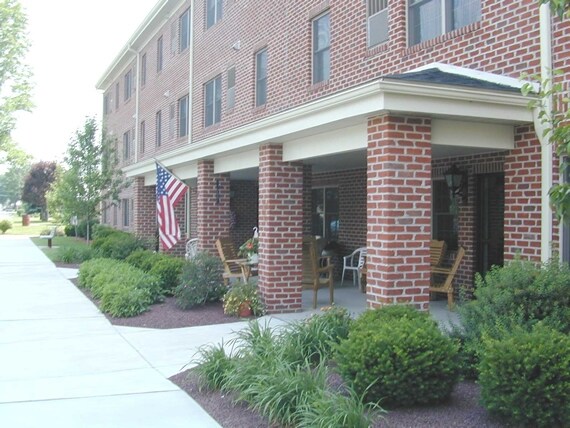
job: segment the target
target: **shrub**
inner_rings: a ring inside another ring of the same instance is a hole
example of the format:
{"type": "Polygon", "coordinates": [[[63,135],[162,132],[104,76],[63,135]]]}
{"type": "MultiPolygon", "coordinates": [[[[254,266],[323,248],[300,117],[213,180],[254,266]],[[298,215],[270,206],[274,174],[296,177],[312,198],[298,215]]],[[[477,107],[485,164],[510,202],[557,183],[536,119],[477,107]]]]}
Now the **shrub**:
{"type": "Polygon", "coordinates": [[[357,394],[364,395],[368,401],[379,402],[391,407],[436,403],[449,397],[458,378],[458,372],[455,360],[458,346],[450,339],[442,334],[437,325],[427,314],[412,314],[413,308],[401,308],[392,306],[375,310],[389,312],[385,314],[365,314],[356,320],[346,340],[341,341],[336,350],[336,360],[339,372],[346,382],[352,385],[357,394]]]}
{"type": "Polygon", "coordinates": [[[159,259],[163,256],[159,253],[156,253],[149,250],[141,249],[136,250],[129,255],[125,260],[129,264],[142,270],[146,272],[150,271],[158,259],[159,259]]]}
{"type": "Polygon", "coordinates": [[[219,259],[205,252],[200,252],[191,260],[186,262],[183,267],[179,285],[175,288],[174,293],[177,299],[177,303],[181,308],[185,309],[204,304],[211,301],[218,301],[224,294],[227,288],[223,285],[222,270],[222,265],[219,259]]]}
{"type": "Polygon", "coordinates": [[[93,258],[93,251],[90,247],[82,248],[63,247],[57,250],[56,259],[64,263],[77,264],[93,258]]]}
{"type": "Polygon", "coordinates": [[[65,225],[64,228],[64,235],[70,237],[75,237],[76,235],[75,226],[71,225],[65,225]]]}
{"type": "Polygon", "coordinates": [[[78,281],[80,286],[86,288],[91,289],[93,285],[93,280],[96,275],[105,270],[112,269],[113,265],[117,264],[119,262],[111,259],[97,258],[86,261],[80,265],[79,272],[78,281]]]}
{"type": "Polygon", "coordinates": [[[116,282],[102,288],[100,309],[114,317],[129,317],[137,315],[148,310],[149,306],[153,301],[149,288],[138,288],[126,285],[116,282]]]}
{"type": "Polygon", "coordinates": [[[239,316],[243,305],[247,305],[255,317],[264,314],[264,306],[260,298],[258,289],[256,284],[248,283],[238,283],[232,286],[226,294],[222,297],[223,303],[224,313],[233,316],[239,316]]]}
{"type": "Polygon", "coordinates": [[[93,226],[92,236],[94,240],[100,238],[106,238],[106,237],[115,233],[125,233],[110,226],[98,224],[93,226]]]}
{"type": "Polygon", "coordinates": [[[530,332],[518,329],[500,340],[491,339],[485,340],[485,351],[481,359],[479,380],[483,404],[489,412],[505,419],[517,426],[547,427],[568,426],[570,415],[570,337],[543,325],[538,325],[530,332]]]}
{"type": "Polygon", "coordinates": [[[144,248],[144,242],[140,239],[129,233],[118,231],[102,238],[98,238],[93,241],[92,247],[100,257],[122,260],[126,259],[130,254],[138,249],[144,248]]]}
{"type": "Polygon", "coordinates": [[[327,309],[324,313],[311,316],[310,318],[291,324],[290,326],[282,336],[282,346],[285,357],[288,361],[300,363],[306,361],[310,361],[315,364],[333,357],[333,347],[343,339],[347,338],[351,321],[348,311],[346,309],[333,306],[327,309]]]}
{"type": "Polygon", "coordinates": [[[185,262],[183,259],[165,255],[157,259],[157,260],[149,271],[150,275],[156,276],[159,280],[160,286],[163,291],[172,294],[173,290],[178,285],[180,276],[185,262]]]}
{"type": "MultiPolygon", "coordinates": [[[[88,222],[85,220],[83,220],[78,223],[77,230],[77,236],[82,238],[86,238],[87,236],[87,228],[88,222]]],[[[89,227],[90,233],[90,238],[92,239],[93,230],[95,229],[98,224],[98,220],[92,220],[89,222],[90,228],[89,227]]]]}
{"type": "Polygon", "coordinates": [[[570,333],[570,270],[567,265],[552,261],[540,267],[530,262],[517,259],[502,267],[494,267],[483,279],[480,275],[476,275],[476,289],[474,293],[476,299],[458,308],[462,326],[455,330],[455,336],[460,336],[462,341],[461,356],[467,376],[476,377],[476,366],[481,356],[480,352],[483,347],[481,341],[484,335],[497,339],[517,328],[521,328],[530,331],[534,325],[540,322],[564,333],[570,333]]]}
{"type": "Polygon", "coordinates": [[[5,234],[6,231],[12,228],[12,224],[10,221],[6,220],[2,220],[1,222],[0,220],[0,232],[1,230],[2,234],[5,234]]]}

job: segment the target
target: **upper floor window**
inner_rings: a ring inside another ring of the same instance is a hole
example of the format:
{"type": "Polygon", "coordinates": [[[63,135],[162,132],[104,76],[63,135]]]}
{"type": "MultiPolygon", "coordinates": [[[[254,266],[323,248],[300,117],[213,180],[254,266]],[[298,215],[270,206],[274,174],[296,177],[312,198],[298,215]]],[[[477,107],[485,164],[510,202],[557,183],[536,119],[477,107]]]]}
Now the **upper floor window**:
{"type": "Polygon", "coordinates": [[[178,136],[181,137],[187,136],[189,132],[188,126],[189,118],[189,111],[188,109],[189,99],[188,95],[187,95],[178,100],[178,136]]]}
{"type": "Polygon", "coordinates": [[[313,20],[312,26],[313,64],[312,63],[313,73],[312,83],[314,84],[328,80],[330,75],[330,14],[327,13],[313,20]]]}
{"type": "Polygon", "coordinates": [[[368,0],[367,9],[367,15],[368,47],[372,47],[387,41],[388,39],[388,0],[368,0]]]}
{"type": "Polygon", "coordinates": [[[104,98],[103,113],[106,115],[110,113],[110,96],[109,94],[105,94],[104,98]]]}
{"type": "Polygon", "coordinates": [[[115,86],[115,109],[116,111],[119,107],[119,106],[120,100],[119,102],[120,96],[120,84],[117,82],[115,86]]]}
{"type": "Polygon", "coordinates": [[[206,83],[205,88],[205,118],[204,122],[206,128],[221,121],[221,77],[220,75],[206,83]]]}
{"type": "Polygon", "coordinates": [[[465,26],[478,21],[481,19],[481,0],[409,0],[409,15],[408,19],[409,31],[409,44],[414,45],[432,39],[445,33],[465,26]]]}
{"type": "Polygon", "coordinates": [[[130,99],[132,91],[132,70],[130,70],[125,74],[124,79],[124,100],[126,101],[130,99]]]}
{"type": "Polygon", "coordinates": [[[157,41],[157,72],[160,72],[163,68],[163,38],[164,37],[160,36],[157,41]]]}
{"type": "Polygon", "coordinates": [[[169,106],[169,128],[168,135],[169,133],[169,138],[174,138],[175,132],[175,127],[176,111],[176,107],[175,103],[171,103],[169,106]]]}
{"type": "Polygon", "coordinates": [[[131,134],[130,130],[123,134],[123,160],[125,161],[129,159],[130,157],[131,135],[131,134]]]}
{"type": "Polygon", "coordinates": [[[139,131],[139,135],[138,140],[139,138],[139,149],[141,153],[145,153],[146,133],[146,124],[144,120],[140,122],[139,131]]]}
{"type": "Polygon", "coordinates": [[[179,51],[181,52],[188,48],[190,43],[190,9],[188,9],[179,17],[179,51]]]}
{"type": "Polygon", "coordinates": [[[227,86],[226,101],[228,110],[232,110],[235,105],[235,67],[231,67],[227,72],[227,86]]]}
{"type": "Polygon", "coordinates": [[[255,107],[261,106],[266,104],[267,100],[267,50],[265,49],[260,51],[256,54],[256,58],[255,93],[255,107]]]}
{"type": "Polygon", "coordinates": [[[156,113],[155,120],[155,143],[156,147],[160,147],[162,142],[162,113],[160,110],[156,113]]]}
{"type": "Polygon", "coordinates": [[[147,74],[147,57],[146,53],[142,55],[141,60],[141,66],[140,74],[141,86],[143,86],[146,84],[147,74]]]}
{"type": "Polygon", "coordinates": [[[206,15],[206,28],[209,28],[222,19],[222,8],[223,0],[206,0],[206,8],[207,6],[206,15]]]}

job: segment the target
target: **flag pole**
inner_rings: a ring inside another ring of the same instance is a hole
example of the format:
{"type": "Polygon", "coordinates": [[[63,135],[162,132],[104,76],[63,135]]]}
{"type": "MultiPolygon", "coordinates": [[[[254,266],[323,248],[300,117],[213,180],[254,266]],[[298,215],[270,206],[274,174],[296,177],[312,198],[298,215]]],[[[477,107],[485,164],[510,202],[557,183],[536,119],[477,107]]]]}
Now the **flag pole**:
{"type": "Polygon", "coordinates": [[[155,158],[152,159],[155,161],[156,165],[157,164],[167,171],[173,176],[181,182],[187,187],[189,187],[184,181],[175,174],[173,173],[172,169],[171,169],[167,167],[155,158]]]}

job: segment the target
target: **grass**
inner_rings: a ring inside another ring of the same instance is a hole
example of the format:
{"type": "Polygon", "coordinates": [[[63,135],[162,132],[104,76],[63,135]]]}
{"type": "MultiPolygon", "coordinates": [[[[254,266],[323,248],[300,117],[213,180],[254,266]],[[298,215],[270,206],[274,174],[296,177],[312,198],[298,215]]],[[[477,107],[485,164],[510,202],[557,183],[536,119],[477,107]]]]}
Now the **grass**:
{"type": "MultiPolygon", "coordinates": [[[[30,222],[29,226],[22,226],[22,217],[15,215],[5,219],[12,223],[12,228],[6,231],[5,235],[35,236],[39,236],[41,232],[51,227],[56,225],[53,221],[49,221],[45,222],[40,220],[39,215],[30,215],[30,222]]],[[[4,217],[0,218],[4,219],[4,217]]]]}

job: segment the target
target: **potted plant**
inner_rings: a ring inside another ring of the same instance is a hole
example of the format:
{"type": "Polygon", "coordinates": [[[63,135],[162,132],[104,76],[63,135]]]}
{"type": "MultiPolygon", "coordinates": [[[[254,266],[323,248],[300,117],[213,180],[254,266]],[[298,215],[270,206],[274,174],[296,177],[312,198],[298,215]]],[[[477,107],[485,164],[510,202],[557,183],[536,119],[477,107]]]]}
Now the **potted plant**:
{"type": "Polygon", "coordinates": [[[256,316],[262,315],[264,311],[263,303],[259,297],[257,286],[254,284],[247,282],[245,283],[238,283],[232,286],[228,292],[223,297],[223,303],[224,313],[227,315],[245,317],[253,315],[256,316]]]}
{"type": "Polygon", "coordinates": [[[251,263],[257,263],[259,240],[257,237],[252,237],[246,241],[239,247],[238,254],[243,257],[247,257],[251,263]]]}

